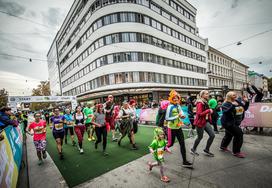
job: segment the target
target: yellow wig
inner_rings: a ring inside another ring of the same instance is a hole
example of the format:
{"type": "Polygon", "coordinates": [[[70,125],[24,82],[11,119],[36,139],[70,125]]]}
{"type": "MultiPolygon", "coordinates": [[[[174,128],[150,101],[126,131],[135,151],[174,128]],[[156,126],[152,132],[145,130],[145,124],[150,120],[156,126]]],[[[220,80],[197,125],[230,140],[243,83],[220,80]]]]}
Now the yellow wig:
{"type": "Polygon", "coordinates": [[[169,100],[171,104],[179,104],[181,99],[180,95],[174,90],[170,90],[172,91],[170,92],[168,100],[169,100]],[[178,97],[178,102],[174,102],[173,99],[174,97],[178,97]]]}

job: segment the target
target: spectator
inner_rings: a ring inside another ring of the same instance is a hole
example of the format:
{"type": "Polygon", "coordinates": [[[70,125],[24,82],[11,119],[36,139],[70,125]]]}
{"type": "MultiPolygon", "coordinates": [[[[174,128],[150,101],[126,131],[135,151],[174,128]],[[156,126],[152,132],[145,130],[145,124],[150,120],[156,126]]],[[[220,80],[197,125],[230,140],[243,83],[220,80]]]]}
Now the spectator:
{"type": "Polygon", "coordinates": [[[214,132],[217,134],[219,134],[217,127],[217,122],[219,115],[218,116],[217,105],[218,107],[217,101],[214,96],[212,96],[214,97],[210,96],[210,100],[208,102],[209,108],[213,110],[213,113],[211,115],[212,120],[212,124],[214,128],[214,132]]]}
{"type": "Polygon", "coordinates": [[[2,107],[0,110],[0,130],[1,130],[8,126],[8,125],[17,126],[18,126],[18,122],[17,120],[13,120],[9,117],[12,116],[11,108],[7,107],[2,107]]]}
{"type": "MultiPolygon", "coordinates": [[[[254,103],[256,102],[257,103],[262,101],[264,95],[263,93],[263,89],[261,88],[258,89],[253,85],[249,82],[247,85],[247,88],[246,89],[248,93],[249,93],[251,98],[251,102],[254,103]],[[254,91],[253,93],[250,89],[250,85],[251,87],[254,91]]],[[[251,131],[257,132],[258,130],[257,126],[256,128],[255,126],[251,131]]],[[[261,126],[260,128],[260,133],[264,132],[263,131],[263,129],[261,126]]]]}

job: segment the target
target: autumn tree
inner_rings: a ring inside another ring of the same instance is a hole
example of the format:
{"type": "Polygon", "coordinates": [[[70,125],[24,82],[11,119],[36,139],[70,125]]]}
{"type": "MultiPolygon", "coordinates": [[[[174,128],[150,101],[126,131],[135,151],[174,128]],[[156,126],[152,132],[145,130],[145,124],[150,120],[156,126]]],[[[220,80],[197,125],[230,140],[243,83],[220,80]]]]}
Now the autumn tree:
{"type": "Polygon", "coordinates": [[[8,98],[8,93],[4,88],[0,90],[0,107],[5,106],[7,106],[8,98]]]}
{"type": "MultiPolygon", "coordinates": [[[[32,92],[32,96],[50,96],[50,86],[49,81],[41,81],[39,85],[38,84],[37,88],[33,88],[32,92]]],[[[50,103],[46,103],[36,102],[38,103],[33,103],[30,105],[30,109],[35,111],[43,109],[47,109],[50,105],[50,103]]]]}

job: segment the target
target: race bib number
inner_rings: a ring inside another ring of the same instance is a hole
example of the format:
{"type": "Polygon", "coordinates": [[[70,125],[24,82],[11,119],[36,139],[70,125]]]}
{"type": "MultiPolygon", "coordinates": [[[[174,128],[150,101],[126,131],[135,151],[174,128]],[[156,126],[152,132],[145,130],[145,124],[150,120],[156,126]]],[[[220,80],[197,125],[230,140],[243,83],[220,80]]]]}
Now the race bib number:
{"type": "Polygon", "coordinates": [[[164,151],[163,148],[159,148],[158,147],[157,152],[158,159],[163,159],[163,155],[164,151]]]}
{"type": "Polygon", "coordinates": [[[57,124],[54,125],[56,130],[60,130],[63,129],[63,124],[61,123],[57,124]]]}
{"type": "Polygon", "coordinates": [[[43,134],[44,132],[44,127],[37,127],[35,128],[34,129],[34,133],[37,134],[43,134]]]}
{"type": "Polygon", "coordinates": [[[68,122],[70,123],[66,125],[69,127],[72,127],[76,124],[72,121],[70,122],[68,122]]]}
{"type": "Polygon", "coordinates": [[[244,111],[244,108],[240,106],[239,107],[235,107],[236,113],[236,115],[242,115],[244,111]]]}

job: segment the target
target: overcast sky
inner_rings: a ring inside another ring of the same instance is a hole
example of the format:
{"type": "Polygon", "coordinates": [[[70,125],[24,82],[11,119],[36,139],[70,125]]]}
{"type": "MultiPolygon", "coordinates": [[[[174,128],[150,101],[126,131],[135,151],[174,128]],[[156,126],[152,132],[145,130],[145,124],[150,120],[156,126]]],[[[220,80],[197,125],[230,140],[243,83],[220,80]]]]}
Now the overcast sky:
{"type": "MultiPolygon", "coordinates": [[[[197,8],[197,23],[201,37],[209,39],[209,44],[245,64],[249,65],[251,69],[270,77],[272,76],[272,50],[271,46],[272,42],[272,32],[267,32],[261,35],[256,36],[248,40],[242,41],[242,45],[238,46],[234,44],[227,47],[225,46],[247,38],[256,34],[264,32],[272,29],[272,15],[271,10],[272,4],[272,0],[189,0],[189,2],[197,8]],[[262,65],[257,64],[261,61],[262,65]]],[[[74,0],[0,0],[0,54],[10,54],[35,59],[46,60],[46,56],[50,46],[57,31],[63,21],[74,0]],[[8,12],[32,21],[37,23],[33,23],[1,13],[1,11],[8,12]],[[46,26],[39,25],[38,23],[45,25],[46,26]]],[[[24,59],[2,56],[0,55],[0,88],[5,88],[9,91],[10,95],[30,95],[32,88],[36,86],[40,80],[47,80],[48,76],[47,65],[46,61],[33,60],[31,63],[28,59],[24,59]]]]}

